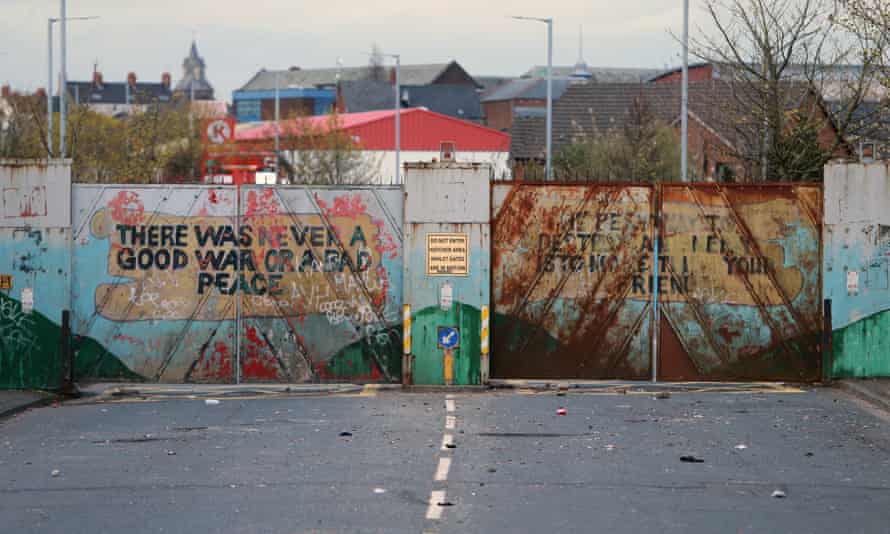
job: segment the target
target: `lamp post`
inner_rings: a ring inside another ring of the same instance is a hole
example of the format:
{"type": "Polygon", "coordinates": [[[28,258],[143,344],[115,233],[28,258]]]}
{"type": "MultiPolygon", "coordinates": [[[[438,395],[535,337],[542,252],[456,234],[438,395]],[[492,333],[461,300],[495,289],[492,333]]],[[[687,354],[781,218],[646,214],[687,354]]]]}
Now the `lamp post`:
{"type": "Polygon", "coordinates": [[[396,108],[395,127],[395,184],[401,183],[400,145],[401,133],[401,100],[400,77],[400,54],[381,54],[382,56],[389,57],[394,59],[396,68],[395,73],[395,104],[396,108]]]}
{"type": "Polygon", "coordinates": [[[681,179],[684,183],[688,181],[688,87],[689,83],[688,74],[688,47],[689,32],[688,28],[689,24],[689,0],[684,0],[683,9],[683,55],[682,78],[681,115],[681,179]]]}
{"type": "MultiPolygon", "coordinates": [[[[47,146],[48,158],[52,158],[53,154],[53,115],[52,104],[53,70],[53,24],[60,21],[60,18],[47,18],[48,50],[48,68],[47,91],[47,146]]],[[[65,20],[89,20],[98,19],[98,16],[85,16],[81,17],[69,17],[65,20]]],[[[60,112],[61,110],[61,101],[64,100],[64,86],[60,90],[60,112]]],[[[60,129],[62,128],[60,122],[60,129]]]]}
{"type": "Polygon", "coordinates": [[[512,19],[541,22],[547,24],[547,72],[546,95],[546,149],[545,172],[545,180],[550,180],[552,171],[552,43],[553,18],[542,18],[519,16],[513,16],[512,19]]]}

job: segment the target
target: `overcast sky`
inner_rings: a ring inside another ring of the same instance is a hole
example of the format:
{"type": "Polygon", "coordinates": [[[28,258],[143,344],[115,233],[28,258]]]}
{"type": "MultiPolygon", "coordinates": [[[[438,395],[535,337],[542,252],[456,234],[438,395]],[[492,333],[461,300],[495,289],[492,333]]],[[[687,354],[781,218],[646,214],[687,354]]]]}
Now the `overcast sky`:
{"type": "MultiPolygon", "coordinates": [[[[127,71],[135,71],[139,79],[158,81],[162,72],[171,71],[175,83],[181,76],[181,65],[194,33],[207,66],[208,79],[215,86],[217,98],[231,101],[231,91],[244,84],[259,68],[314,67],[334,67],[339,56],[347,66],[367,64],[367,52],[374,41],[386,52],[401,53],[403,63],[437,63],[455,59],[473,75],[519,75],[535,64],[546,64],[546,34],[544,25],[507,19],[509,14],[554,18],[554,64],[573,64],[577,58],[579,24],[584,26],[584,57],[591,66],[663,68],[680,64],[679,47],[669,32],[680,33],[682,22],[682,0],[566,0],[551,3],[528,0],[451,0],[435,2],[400,0],[324,0],[318,3],[289,0],[68,0],[68,16],[99,15],[101,20],[69,23],[69,80],[89,80],[96,60],[107,82],[125,80],[127,71]]],[[[59,16],[59,0],[0,0],[0,81],[23,91],[46,86],[46,18],[59,16]]],[[[702,11],[692,10],[693,28],[702,11]]]]}

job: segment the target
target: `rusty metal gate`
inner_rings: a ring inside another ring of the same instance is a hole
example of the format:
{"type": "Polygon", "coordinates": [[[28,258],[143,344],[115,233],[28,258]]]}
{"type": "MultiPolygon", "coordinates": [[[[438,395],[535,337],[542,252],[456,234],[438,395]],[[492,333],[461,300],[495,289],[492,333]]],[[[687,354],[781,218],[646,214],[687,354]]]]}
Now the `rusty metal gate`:
{"type": "Polygon", "coordinates": [[[197,186],[75,186],[73,193],[73,243],[72,290],[77,376],[83,378],[119,378],[167,382],[316,381],[397,381],[400,376],[401,236],[401,191],[397,188],[217,187],[197,186]]]}
{"type": "Polygon", "coordinates": [[[731,380],[758,379],[812,381],[821,378],[821,246],[822,188],[818,185],[784,184],[767,185],[663,184],[660,193],[662,249],[658,281],[661,313],[660,330],[659,377],[670,380],[710,379],[731,380]]]}
{"type": "Polygon", "coordinates": [[[500,183],[492,187],[492,244],[493,312],[491,377],[498,378],[647,378],[650,368],[651,312],[650,283],[646,273],[651,255],[653,188],[648,186],[599,185],[541,185],[500,183]]]}
{"type": "Polygon", "coordinates": [[[666,380],[735,379],[818,380],[821,367],[821,186],[812,185],[721,186],[717,184],[612,185],[500,184],[493,185],[492,291],[494,304],[491,375],[496,378],[650,378],[655,349],[658,377],[666,380]],[[655,220],[660,221],[658,240],[655,235],[655,220]]]}

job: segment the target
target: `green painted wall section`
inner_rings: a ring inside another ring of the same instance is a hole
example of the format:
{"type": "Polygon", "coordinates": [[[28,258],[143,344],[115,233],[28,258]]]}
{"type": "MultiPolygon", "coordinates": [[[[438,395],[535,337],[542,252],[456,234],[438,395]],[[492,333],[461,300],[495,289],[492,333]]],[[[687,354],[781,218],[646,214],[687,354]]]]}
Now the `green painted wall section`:
{"type": "Polygon", "coordinates": [[[890,377],[890,309],[870,316],[842,328],[833,331],[833,358],[832,377],[837,378],[857,378],[890,377]]]}
{"type": "Polygon", "coordinates": [[[454,350],[454,385],[477,385],[481,384],[480,369],[480,353],[481,349],[480,332],[480,309],[456,301],[447,312],[438,307],[428,307],[412,315],[412,352],[414,356],[413,377],[414,383],[420,385],[444,385],[444,351],[438,348],[438,339],[437,334],[439,326],[457,326],[460,330],[460,347],[454,350]]]}
{"type": "Polygon", "coordinates": [[[390,378],[397,382],[401,380],[402,346],[402,325],[388,329],[379,335],[373,335],[355,342],[339,351],[336,355],[329,360],[316,367],[315,371],[319,379],[326,380],[340,380],[353,382],[360,381],[371,381],[378,382],[387,378],[381,369],[381,365],[388,371],[390,378]]]}
{"type": "MultiPolygon", "coordinates": [[[[20,302],[0,292],[0,307],[3,311],[0,315],[0,389],[56,389],[61,386],[62,366],[60,350],[61,327],[39,312],[22,313],[20,302]]],[[[90,338],[76,338],[72,341],[75,352],[75,381],[87,377],[93,379],[142,380],[140,376],[132,372],[115,356],[104,349],[100,343],[90,338]]]]}
{"type": "Polygon", "coordinates": [[[39,312],[22,313],[20,302],[0,292],[0,295],[0,359],[0,389],[56,389],[60,387],[62,370],[59,354],[60,342],[60,328],[39,312]]]}

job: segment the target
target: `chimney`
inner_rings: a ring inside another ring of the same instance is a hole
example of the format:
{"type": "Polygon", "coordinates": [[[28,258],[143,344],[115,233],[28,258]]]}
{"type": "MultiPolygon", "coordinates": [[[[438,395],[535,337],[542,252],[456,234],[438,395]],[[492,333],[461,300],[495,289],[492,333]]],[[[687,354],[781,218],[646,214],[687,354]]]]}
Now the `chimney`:
{"type": "Polygon", "coordinates": [[[165,89],[169,90],[171,85],[171,76],[169,72],[163,72],[161,76],[161,83],[165,89]]]}
{"type": "Polygon", "coordinates": [[[93,76],[93,84],[94,88],[99,89],[101,90],[103,85],[103,77],[102,73],[98,71],[94,71],[93,76]]]}
{"type": "Polygon", "coordinates": [[[11,90],[9,85],[2,85],[2,87],[0,87],[0,96],[5,99],[9,98],[11,93],[11,90]]]}
{"type": "Polygon", "coordinates": [[[42,99],[46,97],[46,93],[44,87],[40,87],[35,91],[34,95],[39,98],[42,99]]]}
{"type": "Polygon", "coordinates": [[[129,72],[127,76],[127,82],[130,87],[135,89],[137,78],[135,73],[133,72],[129,72]]]}

